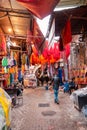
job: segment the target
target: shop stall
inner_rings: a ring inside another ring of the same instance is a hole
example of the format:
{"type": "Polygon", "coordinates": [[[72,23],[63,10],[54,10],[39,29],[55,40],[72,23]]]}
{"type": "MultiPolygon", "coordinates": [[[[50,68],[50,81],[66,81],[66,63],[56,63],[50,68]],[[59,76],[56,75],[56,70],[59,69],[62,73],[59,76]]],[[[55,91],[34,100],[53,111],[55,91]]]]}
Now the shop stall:
{"type": "Polygon", "coordinates": [[[78,35],[76,36],[72,36],[76,38],[72,38],[75,40],[72,40],[71,47],[70,57],[69,62],[69,78],[73,78],[74,76],[76,84],[78,84],[78,88],[82,88],[87,86],[87,61],[86,63],[87,59],[87,55],[86,57],[87,53],[87,40],[86,36],[83,41],[82,39],[82,36],[78,35]]]}
{"type": "Polygon", "coordinates": [[[25,71],[24,78],[24,87],[29,87],[33,88],[37,87],[37,79],[35,74],[37,66],[31,66],[30,65],[29,70],[25,71]]]}

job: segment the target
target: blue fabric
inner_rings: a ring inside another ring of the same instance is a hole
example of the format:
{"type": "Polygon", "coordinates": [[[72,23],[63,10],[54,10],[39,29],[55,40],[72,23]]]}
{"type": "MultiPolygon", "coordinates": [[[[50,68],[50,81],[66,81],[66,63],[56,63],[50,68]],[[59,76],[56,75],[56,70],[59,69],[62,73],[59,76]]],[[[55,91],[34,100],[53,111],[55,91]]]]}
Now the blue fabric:
{"type": "Polygon", "coordinates": [[[14,74],[10,74],[10,83],[11,85],[14,81],[14,74]]]}
{"type": "Polygon", "coordinates": [[[60,86],[62,86],[63,85],[62,80],[62,68],[58,68],[58,75],[57,76],[59,77],[60,81],[60,86]]]}
{"type": "Polygon", "coordinates": [[[61,80],[62,78],[62,68],[58,68],[58,76],[61,80]]]}
{"type": "Polygon", "coordinates": [[[10,74],[10,84],[12,84],[12,74],[10,74]]]}
{"type": "Polygon", "coordinates": [[[20,81],[22,77],[21,72],[21,70],[19,70],[18,73],[18,80],[20,81]]]}
{"type": "Polygon", "coordinates": [[[60,78],[60,86],[62,86],[63,85],[62,78],[60,78]]]}

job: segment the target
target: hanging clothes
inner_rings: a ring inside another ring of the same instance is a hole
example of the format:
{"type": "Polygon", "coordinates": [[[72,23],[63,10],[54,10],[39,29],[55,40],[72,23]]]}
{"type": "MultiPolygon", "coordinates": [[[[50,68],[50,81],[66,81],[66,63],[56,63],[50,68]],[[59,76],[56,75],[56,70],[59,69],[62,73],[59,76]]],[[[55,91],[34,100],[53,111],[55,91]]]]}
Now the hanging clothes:
{"type": "Polygon", "coordinates": [[[10,74],[10,84],[12,84],[12,74],[10,74]]]}
{"type": "Polygon", "coordinates": [[[26,64],[29,68],[29,58],[30,57],[26,56],[26,64]]]}
{"type": "Polygon", "coordinates": [[[22,65],[25,65],[26,63],[26,56],[25,52],[22,56],[22,65]]]}
{"type": "Polygon", "coordinates": [[[4,57],[2,60],[2,66],[4,67],[8,66],[8,61],[7,57],[4,57]]]}
{"type": "Polygon", "coordinates": [[[21,56],[21,52],[19,52],[18,59],[18,67],[20,68],[22,63],[21,56]]]}
{"type": "Polygon", "coordinates": [[[58,75],[57,76],[59,77],[60,81],[60,87],[63,83],[62,82],[62,74],[63,76],[62,68],[60,66],[58,69],[58,75]]]}
{"type": "Polygon", "coordinates": [[[21,72],[21,70],[18,70],[18,80],[20,81],[22,77],[21,72]]]}

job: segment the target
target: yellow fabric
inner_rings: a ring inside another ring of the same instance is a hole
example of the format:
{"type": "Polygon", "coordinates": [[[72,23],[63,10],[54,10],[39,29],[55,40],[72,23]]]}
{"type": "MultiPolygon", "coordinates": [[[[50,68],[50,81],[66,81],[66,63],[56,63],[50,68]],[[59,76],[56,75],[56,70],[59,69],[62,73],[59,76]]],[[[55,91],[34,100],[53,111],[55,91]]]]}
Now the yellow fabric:
{"type": "Polygon", "coordinates": [[[22,57],[22,65],[25,65],[26,63],[26,54],[23,54],[22,57]]]}
{"type": "Polygon", "coordinates": [[[8,74],[7,83],[7,85],[10,85],[10,74],[8,74]]]}
{"type": "Polygon", "coordinates": [[[17,53],[14,52],[14,58],[17,62],[18,57],[17,53]]]}
{"type": "Polygon", "coordinates": [[[23,74],[25,70],[25,66],[23,65],[22,65],[22,72],[23,74]]]}
{"type": "Polygon", "coordinates": [[[0,104],[1,104],[5,114],[6,119],[6,123],[8,127],[10,125],[9,112],[9,106],[12,104],[10,102],[6,97],[4,93],[4,91],[1,87],[0,90],[0,104]]]}

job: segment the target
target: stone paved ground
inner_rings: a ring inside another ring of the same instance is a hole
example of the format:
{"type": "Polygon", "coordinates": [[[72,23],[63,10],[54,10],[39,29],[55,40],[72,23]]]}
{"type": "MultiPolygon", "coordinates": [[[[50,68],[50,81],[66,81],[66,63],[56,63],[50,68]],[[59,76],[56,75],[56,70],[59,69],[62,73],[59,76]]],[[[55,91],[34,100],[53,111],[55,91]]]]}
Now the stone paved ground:
{"type": "Polygon", "coordinates": [[[15,108],[12,109],[12,121],[11,126],[12,124],[12,130],[87,130],[87,120],[83,115],[82,113],[75,109],[72,101],[71,100],[69,95],[68,94],[64,94],[61,90],[59,93],[60,105],[54,104],[53,96],[53,92],[49,90],[47,91],[43,89],[45,88],[37,88],[35,89],[25,89],[24,92],[24,101],[23,106],[22,106],[15,108]],[[47,103],[50,105],[47,107],[39,107],[39,103],[40,105],[41,103],[45,104],[47,103]],[[46,114],[45,116],[41,113],[47,113],[50,112],[48,116],[46,114]],[[50,115],[52,111],[54,115],[50,115]]]}

